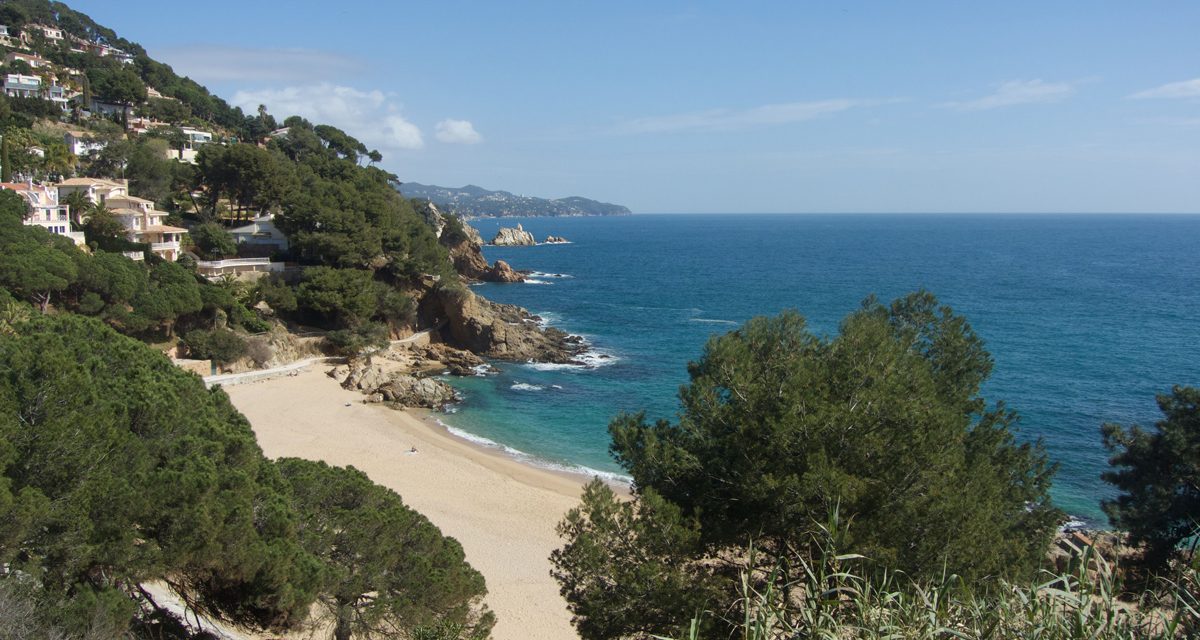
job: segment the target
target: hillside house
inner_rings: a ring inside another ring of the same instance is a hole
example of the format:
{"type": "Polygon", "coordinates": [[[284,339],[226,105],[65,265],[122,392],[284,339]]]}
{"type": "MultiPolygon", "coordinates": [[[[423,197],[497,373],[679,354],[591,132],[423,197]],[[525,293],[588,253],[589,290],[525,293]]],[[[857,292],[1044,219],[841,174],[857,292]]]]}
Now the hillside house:
{"type": "Polygon", "coordinates": [[[81,158],[93,152],[97,152],[108,146],[105,142],[96,140],[92,134],[84,131],[74,130],[69,130],[64,135],[64,142],[73,155],[81,158]]]}
{"type": "MultiPolygon", "coordinates": [[[[75,192],[82,193],[87,200],[93,204],[107,204],[107,200],[112,197],[128,196],[128,184],[126,180],[117,181],[95,178],[70,178],[55,185],[59,201],[65,201],[68,195],[75,192]]],[[[76,223],[82,223],[82,216],[84,212],[74,212],[76,223]]]]}
{"type": "Polygon", "coordinates": [[[92,115],[115,116],[127,120],[133,116],[134,108],[130,105],[126,105],[109,102],[93,97],[89,105],[87,105],[88,110],[92,115]]]}
{"type": "Polygon", "coordinates": [[[6,96],[11,97],[36,98],[41,96],[42,90],[42,79],[37,76],[30,76],[19,74],[7,74],[4,79],[3,84],[3,89],[6,96]]]}
{"type": "Polygon", "coordinates": [[[230,233],[239,246],[260,247],[269,250],[286,251],[288,247],[288,241],[286,235],[275,226],[273,213],[251,219],[250,224],[231,229],[230,233]]]}
{"type": "Polygon", "coordinates": [[[38,185],[31,183],[0,183],[0,188],[14,191],[30,204],[31,212],[23,223],[29,226],[39,226],[52,233],[69,238],[77,245],[85,245],[84,232],[71,231],[71,218],[68,205],[60,203],[57,190],[51,186],[38,185]]]}
{"type": "Polygon", "coordinates": [[[0,25],[0,45],[11,48],[18,46],[18,42],[14,38],[7,25],[0,25]]]}
{"type": "Polygon", "coordinates": [[[55,103],[64,111],[69,111],[69,99],[67,89],[64,87],[56,84],[52,84],[44,89],[43,97],[55,103]]]}
{"type": "Polygon", "coordinates": [[[169,149],[166,157],[180,160],[194,165],[196,161],[196,156],[200,147],[213,142],[213,134],[209,132],[191,128],[185,127],[181,129],[184,137],[183,149],[169,149]]]}
{"type": "Polygon", "coordinates": [[[38,25],[32,25],[26,30],[37,30],[41,32],[47,40],[55,43],[63,41],[65,36],[63,30],[57,27],[37,24],[38,25]]]}
{"type": "Polygon", "coordinates": [[[169,214],[156,210],[153,201],[128,195],[108,196],[105,204],[127,230],[131,241],[149,244],[152,252],[166,260],[175,261],[181,253],[181,245],[182,235],[186,233],[186,229],[164,224],[163,220],[169,214]]]}
{"type": "Polygon", "coordinates": [[[48,60],[37,55],[13,51],[7,54],[5,58],[5,64],[10,64],[15,61],[22,61],[29,65],[32,69],[40,69],[49,68],[52,63],[48,60]]]}

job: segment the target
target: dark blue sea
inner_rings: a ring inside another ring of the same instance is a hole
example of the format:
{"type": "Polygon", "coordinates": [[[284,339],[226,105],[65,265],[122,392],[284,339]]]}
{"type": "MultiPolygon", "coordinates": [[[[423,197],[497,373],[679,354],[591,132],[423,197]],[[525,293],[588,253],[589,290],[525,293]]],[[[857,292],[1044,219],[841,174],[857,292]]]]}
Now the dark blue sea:
{"type": "Polygon", "coordinates": [[[1021,414],[1021,438],[1043,438],[1052,457],[1062,465],[1052,492],[1060,508],[1095,524],[1105,522],[1098,501],[1112,493],[1099,477],[1107,462],[1098,433],[1103,422],[1153,424],[1159,417],[1154,397],[1177,384],[1200,384],[1200,216],[1112,215],[739,215],[637,215],[627,217],[474,221],[485,238],[519,221],[540,240],[550,234],[566,236],[572,244],[485,249],[486,257],[539,273],[526,284],[482,284],[474,290],[491,299],[523,306],[566,331],[585,336],[592,345],[594,368],[502,363],[499,375],[450,380],[466,394],[465,404],[441,419],[456,430],[542,464],[621,473],[608,454],[607,424],[618,412],[645,410],[649,418],[675,418],[678,387],[687,381],[686,363],[697,358],[709,336],[730,331],[749,318],[793,307],[805,316],[816,331],[833,335],[841,319],[871,293],[886,301],[924,287],[969,319],[994,356],[995,370],[983,393],[990,402],[1002,400],[1021,414]]]}

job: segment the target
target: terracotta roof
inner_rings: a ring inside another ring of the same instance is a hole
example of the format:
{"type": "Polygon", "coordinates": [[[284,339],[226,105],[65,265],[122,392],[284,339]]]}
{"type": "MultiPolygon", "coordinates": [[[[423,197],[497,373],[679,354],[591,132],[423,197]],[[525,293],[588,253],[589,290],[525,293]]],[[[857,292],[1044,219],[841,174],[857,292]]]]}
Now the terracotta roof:
{"type": "Polygon", "coordinates": [[[143,232],[154,233],[186,233],[188,229],[167,225],[153,225],[147,227],[143,232]]]}
{"type": "Polygon", "coordinates": [[[91,186],[96,185],[114,187],[124,187],[124,184],[105,179],[97,178],[71,178],[58,183],[59,186],[91,186]]]}
{"type": "Polygon", "coordinates": [[[119,196],[111,196],[106,200],[107,202],[124,201],[132,202],[142,204],[155,204],[152,200],[137,197],[129,195],[121,195],[119,196]]]}

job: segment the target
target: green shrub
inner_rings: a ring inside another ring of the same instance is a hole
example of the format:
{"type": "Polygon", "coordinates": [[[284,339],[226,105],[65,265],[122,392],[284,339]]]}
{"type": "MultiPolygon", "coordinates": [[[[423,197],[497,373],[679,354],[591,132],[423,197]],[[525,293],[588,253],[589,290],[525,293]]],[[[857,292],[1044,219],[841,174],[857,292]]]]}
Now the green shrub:
{"type": "Polygon", "coordinates": [[[247,354],[247,345],[245,340],[237,334],[226,329],[214,329],[212,330],[194,330],[185,335],[184,342],[193,357],[201,359],[211,359],[220,364],[226,364],[237,360],[247,354]]]}
{"type": "Polygon", "coordinates": [[[370,323],[364,323],[352,329],[345,329],[328,332],[325,338],[330,349],[335,355],[354,356],[368,349],[386,345],[388,341],[387,329],[381,325],[370,323]]]}

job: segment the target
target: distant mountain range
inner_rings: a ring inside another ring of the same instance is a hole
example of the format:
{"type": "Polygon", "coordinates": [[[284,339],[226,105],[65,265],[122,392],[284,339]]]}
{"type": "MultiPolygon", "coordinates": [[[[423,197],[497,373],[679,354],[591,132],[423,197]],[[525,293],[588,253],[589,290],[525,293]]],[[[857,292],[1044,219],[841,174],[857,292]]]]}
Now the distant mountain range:
{"type": "Polygon", "coordinates": [[[631,211],[626,207],[579,197],[570,197],[558,199],[548,199],[517,195],[504,191],[491,191],[471,184],[460,188],[451,188],[407,182],[399,186],[400,191],[405,197],[426,199],[451,212],[464,217],[575,216],[629,215],[631,211]]]}

